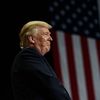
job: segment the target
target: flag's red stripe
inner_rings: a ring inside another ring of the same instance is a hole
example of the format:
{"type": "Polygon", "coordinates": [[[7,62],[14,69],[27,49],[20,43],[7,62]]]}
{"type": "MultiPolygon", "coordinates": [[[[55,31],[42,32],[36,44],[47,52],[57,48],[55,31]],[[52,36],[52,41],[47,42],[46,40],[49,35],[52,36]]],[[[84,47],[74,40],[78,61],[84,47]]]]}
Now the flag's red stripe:
{"type": "MultiPolygon", "coordinates": [[[[85,37],[81,37],[81,44],[83,57],[83,61],[85,74],[86,82],[86,86],[87,90],[88,100],[95,100],[94,90],[93,85],[92,74],[91,69],[90,65],[91,67],[89,56],[88,46],[87,39],[85,37]]],[[[95,66],[94,65],[94,67],[95,67],[95,66]]]]}
{"type": "Polygon", "coordinates": [[[99,69],[100,67],[100,40],[97,40],[96,43],[97,49],[97,53],[99,64],[99,69]]]}
{"type": "Polygon", "coordinates": [[[54,68],[56,73],[59,80],[63,83],[61,72],[61,65],[60,67],[61,63],[60,65],[60,59],[58,58],[60,58],[58,46],[57,39],[57,33],[53,31],[52,32],[52,36],[53,40],[52,47],[51,49],[53,54],[53,57],[54,61],[53,59],[54,63],[54,68]]]}
{"type": "Polygon", "coordinates": [[[75,65],[74,56],[73,51],[73,47],[71,35],[66,33],[65,36],[66,45],[67,49],[66,47],[67,53],[68,63],[69,69],[68,67],[69,73],[69,77],[71,86],[72,96],[72,100],[79,100],[78,87],[76,74],[75,65]]]}

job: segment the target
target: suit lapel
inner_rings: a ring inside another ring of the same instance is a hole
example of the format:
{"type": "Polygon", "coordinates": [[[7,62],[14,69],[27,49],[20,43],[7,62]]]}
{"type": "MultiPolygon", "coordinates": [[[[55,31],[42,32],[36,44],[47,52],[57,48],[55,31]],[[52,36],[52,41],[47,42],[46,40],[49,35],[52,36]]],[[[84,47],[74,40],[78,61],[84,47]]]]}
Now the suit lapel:
{"type": "Polygon", "coordinates": [[[56,77],[56,75],[54,71],[44,56],[43,59],[43,60],[51,74],[55,77],[56,77]]]}

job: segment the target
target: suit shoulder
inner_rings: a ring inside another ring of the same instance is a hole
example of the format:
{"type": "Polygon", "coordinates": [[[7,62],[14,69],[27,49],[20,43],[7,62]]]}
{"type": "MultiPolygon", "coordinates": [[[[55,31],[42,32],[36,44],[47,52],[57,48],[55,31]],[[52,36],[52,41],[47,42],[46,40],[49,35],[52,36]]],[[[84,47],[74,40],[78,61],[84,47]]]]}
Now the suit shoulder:
{"type": "Polygon", "coordinates": [[[34,48],[30,48],[29,47],[22,49],[18,54],[18,55],[23,57],[26,56],[26,57],[31,56],[37,57],[42,56],[38,51],[38,50],[34,48]]]}

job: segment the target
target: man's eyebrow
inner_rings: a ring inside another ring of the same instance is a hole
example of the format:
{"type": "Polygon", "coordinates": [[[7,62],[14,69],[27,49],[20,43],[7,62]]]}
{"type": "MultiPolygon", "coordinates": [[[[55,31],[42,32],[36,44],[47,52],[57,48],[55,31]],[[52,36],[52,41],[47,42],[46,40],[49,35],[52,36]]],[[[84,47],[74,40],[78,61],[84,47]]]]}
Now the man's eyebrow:
{"type": "Polygon", "coordinates": [[[51,34],[51,32],[42,32],[46,34],[51,34]]]}

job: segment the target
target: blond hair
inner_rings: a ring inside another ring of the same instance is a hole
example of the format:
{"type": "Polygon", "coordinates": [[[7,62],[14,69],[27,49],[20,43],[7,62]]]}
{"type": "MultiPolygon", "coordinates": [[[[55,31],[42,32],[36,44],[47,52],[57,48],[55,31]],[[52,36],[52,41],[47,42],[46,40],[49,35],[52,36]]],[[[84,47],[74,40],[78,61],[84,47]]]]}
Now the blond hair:
{"type": "Polygon", "coordinates": [[[26,46],[26,36],[32,34],[36,33],[36,28],[39,27],[45,27],[49,29],[53,28],[52,27],[51,25],[46,22],[42,21],[30,21],[24,25],[21,30],[19,34],[20,40],[20,47],[23,48],[24,46],[25,44],[26,46]]]}

